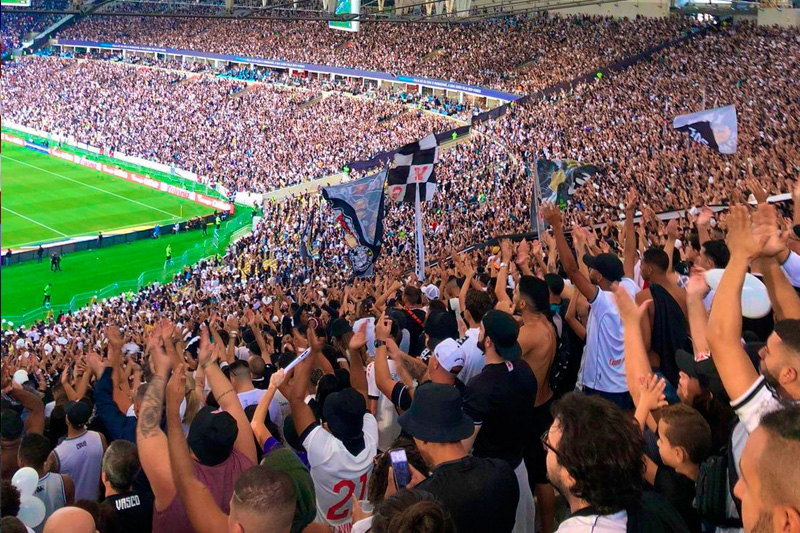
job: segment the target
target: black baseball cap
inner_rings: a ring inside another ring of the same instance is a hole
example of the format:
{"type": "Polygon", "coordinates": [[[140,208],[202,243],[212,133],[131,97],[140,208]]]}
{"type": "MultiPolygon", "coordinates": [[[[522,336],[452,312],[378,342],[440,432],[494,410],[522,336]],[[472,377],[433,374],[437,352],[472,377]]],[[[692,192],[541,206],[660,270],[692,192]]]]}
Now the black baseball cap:
{"type": "Polygon", "coordinates": [[[332,393],[326,398],[323,408],[323,417],[334,437],[344,442],[351,441],[363,437],[363,421],[367,408],[364,396],[353,388],[346,388],[340,391],[332,393]]]}
{"type": "Polygon", "coordinates": [[[331,323],[331,334],[333,338],[338,338],[349,332],[353,331],[352,327],[349,323],[345,318],[338,318],[331,323]]]}
{"type": "Polygon", "coordinates": [[[624,269],[623,264],[616,255],[604,253],[594,256],[587,254],[583,256],[583,261],[588,267],[598,271],[604,278],[612,282],[620,282],[624,276],[624,269]]]}
{"type": "Polygon", "coordinates": [[[697,358],[691,353],[682,349],[678,349],[675,355],[677,365],[680,371],[699,381],[702,387],[707,388],[719,399],[726,401],[728,397],[719,375],[713,361],[710,357],[702,358],[697,358]]]}
{"type": "Polygon", "coordinates": [[[191,424],[187,440],[189,446],[201,464],[208,466],[215,466],[227,460],[233,449],[238,433],[238,427],[235,419],[229,413],[206,406],[199,411],[191,424]]]}
{"type": "Polygon", "coordinates": [[[83,401],[76,401],[72,402],[68,402],[65,409],[66,417],[70,424],[74,427],[81,427],[86,425],[91,417],[92,409],[88,404],[83,401]]]}
{"type": "Polygon", "coordinates": [[[521,356],[521,348],[518,342],[519,330],[519,326],[515,319],[509,314],[505,312],[493,309],[487,312],[482,321],[484,328],[485,336],[491,338],[497,352],[507,361],[517,361],[521,356]]]}
{"type": "Polygon", "coordinates": [[[448,338],[455,339],[459,339],[458,325],[455,316],[448,312],[444,311],[431,313],[426,321],[424,330],[430,338],[444,339],[448,338]]]}
{"type": "Polygon", "coordinates": [[[455,387],[431,382],[427,382],[417,388],[410,409],[401,415],[398,420],[402,429],[411,436],[426,442],[439,443],[447,443],[458,442],[471,436],[474,431],[474,422],[462,411],[462,400],[461,395],[455,387]]]}

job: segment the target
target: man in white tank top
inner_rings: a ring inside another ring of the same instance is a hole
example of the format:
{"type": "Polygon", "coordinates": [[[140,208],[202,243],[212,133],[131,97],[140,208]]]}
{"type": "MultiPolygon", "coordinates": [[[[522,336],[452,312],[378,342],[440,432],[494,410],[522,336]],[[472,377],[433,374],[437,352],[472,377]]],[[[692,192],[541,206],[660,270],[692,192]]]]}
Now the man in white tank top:
{"type": "Polygon", "coordinates": [[[18,463],[20,467],[31,467],[37,471],[40,480],[33,495],[44,503],[46,511],[44,520],[33,530],[39,533],[43,531],[46,520],[58,509],[74,503],[75,486],[70,476],[45,471],[45,463],[51,450],[49,439],[40,434],[28,434],[22,439],[18,453],[18,463]]]}
{"type": "Polygon", "coordinates": [[[98,501],[102,459],[106,446],[105,438],[99,433],[87,430],[86,425],[91,417],[91,409],[88,404],[82,401],[68,403],[66,408],[67,436],[53,451],[50,455],[47,462],[48,471],[66,474],[72,477],[75,487],[75,500],[87,499],[93,501],[98,501]]]}

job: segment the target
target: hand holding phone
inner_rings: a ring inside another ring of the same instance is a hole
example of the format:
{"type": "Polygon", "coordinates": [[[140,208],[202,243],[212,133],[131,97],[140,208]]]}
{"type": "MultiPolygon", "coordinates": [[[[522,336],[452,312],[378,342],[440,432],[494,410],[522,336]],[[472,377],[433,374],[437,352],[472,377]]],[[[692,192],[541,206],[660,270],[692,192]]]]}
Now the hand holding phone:
{"type": "Polygon", "coordinates": [[[389,451],[395,483],[397,490],[405,489],[411,481],[411,474],[408,463],[405,449],[394,449],[389,451]]]}

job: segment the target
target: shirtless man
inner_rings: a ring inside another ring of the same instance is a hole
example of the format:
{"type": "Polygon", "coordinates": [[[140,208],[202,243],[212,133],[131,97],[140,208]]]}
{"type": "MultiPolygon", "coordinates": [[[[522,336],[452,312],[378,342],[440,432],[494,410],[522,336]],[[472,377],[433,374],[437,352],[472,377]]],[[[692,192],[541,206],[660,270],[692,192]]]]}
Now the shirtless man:
{"type": "Polygon", "coordinates": [[[553,532],[555,498],[553,488],[547,481],[546,468],[546,453],[538,441],[542,434],[548,430],[553,421],[550,413],[553,396],[549,377],[557,347],[556,329],[548,316],[550,312],[548,284],[543,280],[529,275],[521,276],[515,288],[513,301],[516,313],[523,318],[519,338],[523,358],[531,368],[536,376],[538,387],[532,427],[531,440],[525,452],[524,458],[532,487],[539,502],[543,533],[553,532]]]}
{"type": "Polygon", "coordinates": [[[688,342],[687,312],[686,291],[678,286],[676,279],[669,272],[669,255],[661,248],[649,248],[643,255],[641,269],[642,278],[649,282],[648,288],[637,293],[635,299],[638,305],[653,299],[653,304],[647,306],[647,311],[642,318],[642,328],[644,335],[645,346],[648,351],[651,365],[659,369],[673,386],[677,387],[679,370],[675,361],[675,350],[685,349],[688,342]]]}
{"type": "Polygon", "coordinates": [[[515,317],[521,324],[518,341],[522,352],[522,358],[533,370],[538,384],[533,421],[524,457],[530,483],[538,501],[543,533],[552,533],[554,525],[555,494],[548,482],[546,470],[546,454],[539,442],[541,435],[548,430],[553,421],[550,411],[553,395],[549,378],[557,347],[557,342],[555,326],[548,318],[550,311],[550,292],[546,282],[534,276],[530,267],[530,247],[526,240],[521,241],[517,249],[515,262],[522,275],[516,283],[513,294],[513,300],[509,301],[506,289],[507,279],[503,277],[512,256],[513,246],[507,239],[500,242],[502,264],[495,291],[498,298],[497,308],[513,307],[515,317]]]}

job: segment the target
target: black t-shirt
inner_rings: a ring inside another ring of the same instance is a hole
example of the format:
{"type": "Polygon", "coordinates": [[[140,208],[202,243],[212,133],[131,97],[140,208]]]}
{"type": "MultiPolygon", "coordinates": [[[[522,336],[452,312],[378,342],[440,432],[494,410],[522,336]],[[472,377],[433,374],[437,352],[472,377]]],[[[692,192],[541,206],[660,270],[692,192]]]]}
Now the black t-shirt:
{"type": "MultiPolygon", "coordinates": [[[[401,382],[396,382],[391,393],[391,401],[396,407],[402,411],[407,411],[411,406],[413,399],[407,386],[401,382]]],[[[460,380],[456,378],[454,385],[456,389],[460,392],[463,397],[467,386],[460,380]]],[[[430,380],[425,382],[426,383],[430,382],[430,380]]]]}
{"type": "Polygon", "coordinates": [[[410,313],[414,316],[410,315],[408,310],[404,310],[406,321],[406,328],[409,332],[410,338],[409,355],[417,357],[422,353],[424,346],[424,339],[422,335],[424,332],[424,324],[426,319],[426,315],[424,311],[420,309],[412,309],[410,313]]]}
{"type": "Polygon", "coordinates": [[[534,373],[525,361],[521,360],[513,363],[507,362],[486,365],[481,373],[471,380],[464,395],[464,412],[481,428],[475,441],[473,454],[480,457],[492,457],[504,459],[515,469],[523,458],[523,451],[530,437],[522,428],[531,428],[537,391],[537,383],[534,373]]]}
{"type": "Polygon", "coordinates": [[[152,530],[154,503],[154,499],[151,494],[141,493],[127,493],[109,497],[101,505],[113,509],[116,522],[116,526],[115,531],[123,533],[128,532],[132,533],[151,532],[152,530]]]}
{"type": "Polygon", "coordinates": [[[659,466],[654,481],[654,488],[668,500],[678,512],[684,520],[692,533],[700,533],[701,529],[701,519],[693,505],[696,493],[696,483],[689,478],[675,471],[674,469],[667,466],[659,466]]]}
{"type": "Polygon", "coordinates": [[[435,468],[430,477],[418,485],[415,489],[429,492],[437,498],[451,515],[456,525],[456,530],[460,533],[510,532],[514,528],[519,497],[519,487],[515,473],[506,462],[498,459],[490,459],[468,456],[460,460],[441,464],[435,468]]]}

